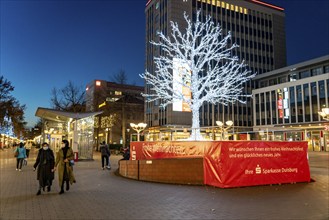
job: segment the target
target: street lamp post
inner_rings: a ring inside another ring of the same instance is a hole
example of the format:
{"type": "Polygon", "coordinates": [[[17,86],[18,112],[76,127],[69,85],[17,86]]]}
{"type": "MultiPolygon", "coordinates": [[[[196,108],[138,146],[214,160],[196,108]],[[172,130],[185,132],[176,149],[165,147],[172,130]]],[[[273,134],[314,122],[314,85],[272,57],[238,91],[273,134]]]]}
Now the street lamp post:
{"type": "Polygon", "coordinates": [[[126,141],[126,145],[128,145],[129,147],[130,143],[130,134],[129,133],[130,129],[129,128],[125,129],[127,130],[126,141]]]}
{"type": "Polygon", "coordinates": [[[130,123],[130,125],[134,131],[135,130],[137,133],[137,141],[140,141],[140,132],[144,130],[147,125],[146,123],[137,123],[139,124],[130,123]]]}
{"type": "Polygon", "coordinates": [[[318,113],[324,120],[329,121],[329,108],[322,108],[320,113],[319,111],[318,113]]]}
{"type": "Polygon", "coordinates": [[[233,121],[229,120],[230,121],[226,121],[225,123],[227,127],[225,129],[224,124],[222,121],[216,121],[217,126],[219,126],[221,136],[221,140],[225,140],[225,134],[227,131],[228,130],[232,127],[234,123],[233,121]]]}

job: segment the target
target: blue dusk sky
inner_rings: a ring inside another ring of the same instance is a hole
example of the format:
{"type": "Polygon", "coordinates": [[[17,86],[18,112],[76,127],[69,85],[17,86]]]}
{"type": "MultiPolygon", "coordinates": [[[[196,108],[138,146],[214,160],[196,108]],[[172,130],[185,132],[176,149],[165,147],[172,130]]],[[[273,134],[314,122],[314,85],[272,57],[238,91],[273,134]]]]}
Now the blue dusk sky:
{"type": "MultiPolygon", "coordinates": [[[[128,83],[143,85],[143,81],[138,75],[144,71],[145,53],[145,0],[118,0],[84,1],[73,0],[67,1],[46,0],[42,1],[22,0],[0,0],[0,35],[1,39],[0,52],[0,74],[10,81],[15,88],[13,94],[21,103],[27,106],[25,116],[29,126],[33,126],[39,118],[34,117],[37,107],[50,107],[51,90],[55,87],[62,88],[71,80],[76,85],[84,89],[87,84],[95,79],[99,79],[111,81],[111,77],[121,69],[125,70],[129,78],[128,83]]],[[[286,18],[286,31],[287,59],[288,65],[329,54],[329,0],[267,0],[266,2],[285,8],[286,18]]]]}

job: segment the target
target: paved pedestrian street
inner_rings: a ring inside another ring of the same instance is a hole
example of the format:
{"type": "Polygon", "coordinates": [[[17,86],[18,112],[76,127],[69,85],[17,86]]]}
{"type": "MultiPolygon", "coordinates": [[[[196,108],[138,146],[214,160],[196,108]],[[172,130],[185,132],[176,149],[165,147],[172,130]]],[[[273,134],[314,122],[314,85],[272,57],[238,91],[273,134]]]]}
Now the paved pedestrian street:
{"type": "Polygon", "coordinates": [[[329,166],[328,153],[309,152],[311,171],[311,176],[316,182],[306,183],[289,184],[223,189],[207,186],[198,186],[163,184],[138,181],[127,179],[116,175],[117,161],[122,156],[111,156],[112,170],[101,170],[100,153],[94,152],[94,161],[82,161],[75,164],[74,170],[77,183],[71,186],[71,190],[61,195],[58,194],[59,190],[57,172],[51,193],[43,192],[40,196],[36,196],[38,185],[36,174],[32,168],[36,155],[37,150],[33,149],[27,164],[21,172],[15,170],[16,160],[11,149],[0,150],[0,216],[0,220],[15,219],[156,219],[313,219],[329,219],[329,197],[328,186],[329,166]]]}

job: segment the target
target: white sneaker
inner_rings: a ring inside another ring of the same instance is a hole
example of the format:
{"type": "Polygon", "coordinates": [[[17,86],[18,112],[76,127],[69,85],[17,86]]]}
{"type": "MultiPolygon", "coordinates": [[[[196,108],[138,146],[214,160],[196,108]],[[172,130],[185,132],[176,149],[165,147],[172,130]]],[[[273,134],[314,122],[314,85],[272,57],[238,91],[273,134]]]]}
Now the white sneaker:
{"type": "Polygon", "coordinates": [[[18,171],[17,167],[16,170],[17,171],[18,171]]]}
{"type": "Polygon", "coordinates": [[[19,169],[19,173],[20,172],[23,170],[19,169]]]}

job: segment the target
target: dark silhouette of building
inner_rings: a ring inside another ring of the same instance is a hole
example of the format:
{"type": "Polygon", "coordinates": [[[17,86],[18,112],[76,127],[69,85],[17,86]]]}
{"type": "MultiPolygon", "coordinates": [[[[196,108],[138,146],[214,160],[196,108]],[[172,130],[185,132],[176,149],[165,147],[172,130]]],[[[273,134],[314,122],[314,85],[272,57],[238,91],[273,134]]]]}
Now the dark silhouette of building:
{"type": "Polygon", "coordinates": [[[133,132],[130,127],[129,123],[138,123],[144,121],[144,99],[141,94],[144,90],[144,87],[140,86],[121,84],[100,80],[94,80],[86,86],[86,107],[87,111],[102,111],[103,113],[95,121],[95,132],[96,146],[98,146],[100,142],[105,141],[108,143],[127,145],[130,139],[130,136],[133,132]]]}

